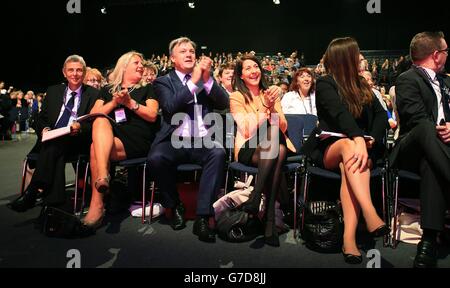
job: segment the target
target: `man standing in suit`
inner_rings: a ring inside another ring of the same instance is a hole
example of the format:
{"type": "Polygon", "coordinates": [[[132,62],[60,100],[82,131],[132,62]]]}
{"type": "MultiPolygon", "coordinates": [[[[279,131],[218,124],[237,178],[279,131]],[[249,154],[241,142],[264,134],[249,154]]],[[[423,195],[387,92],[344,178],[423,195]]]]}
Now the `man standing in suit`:
{"type": "Polygon", "coordinates": [[[421,226],[423,230],[423,234],[414,262],[414,267],[435,267],[437,260],[437,247],[436,240],[438,232],[443,230],[445,213],[450,200],[450,122],[449,93],[450,81],[449,77],[442,73],[448,56],[448,46],[442,32],[423,32],[414,36],[410,45],[410,54],[414,64],[410,69],[399,76],[396,83],[396,102],[401,125],[399,138],[391,154],[391,163],[402,169],[412,170],[420,174],[421,226]]]}
{"type": "Polygon", "coordinates": [[[36,133],[41,136],[45,131],[70,125],[71,129],[71,134],[43,142],[36,165],[36,169],[27,190],[18,198],[8,205],[12,209],[18,212],[23,212],[33,207],[39,194],[44,197],[44,203],[49,206],[59,207],[68,211],[65,189],[65,159],[71,159],[81,153],[88,154],[91,141],[91,124],[86,122],[73,122],[78,117],[89,113],[98,96],[98,90],[88,86],[82,85],[86,70],[86,64],[83,58],[77,55],[71,55],[65,61],[62,71],[68,82],[49,87],[39,115],[36,133]]]}
{"type": "Polygon", "coordinates": [[[223,176],[225,160],[225,151],[222,145],[215,145],[211,148],[205,146],[208,134],[208,125],[203,121],[207,113],[211,113],[215,109],[225,109],[229,107],[229,101],[226,93],[214,80],[210,74],[212,61],[209,57],[202,57],[197,64],[195,50],[196,44],[188,38],[182,37],[172,41],[169,45],[169,53],[175,69],[166,75],[158,78],[154,82],[154,89],[163,113],[163,120],[161,129],[157,134],[148,157],[151,166],[158,186],[162,192],[162,201],[165,208],[172,208],[173,214],[171,226],[175,231],[185,228],[184,208],[179,198],[176,188],[176,168],[178,164],[195,162],[203,166],[203,171],[200,183],[197,202],[197,217],[194,224],[193,233],[198,236],[199,240],[207,242],[215,242],[215,235],[209,224],[214,219],[214,210],[212,205],[221,186],[223,176]],[[188,144],[180,148],[180,143],[188,144]],[[174,119],[181,119],[181,122],[174,119]]]}

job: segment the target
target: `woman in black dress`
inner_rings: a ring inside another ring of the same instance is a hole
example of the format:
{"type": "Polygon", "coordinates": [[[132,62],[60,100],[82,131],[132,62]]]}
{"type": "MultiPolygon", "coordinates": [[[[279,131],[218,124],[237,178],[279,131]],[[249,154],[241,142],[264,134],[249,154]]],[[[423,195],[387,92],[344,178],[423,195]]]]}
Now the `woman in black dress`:
{"type": "Polygon", "coordinates": [[[112,74],[112,82],[101,90],[99,98],[92,109],[91,113],[105,113],[115,120],[116,124],[111,124],[107,118],[99,117],[94,121],[92,131],[92,141],[90,157],[92,183],[92,196],[89,211],[84,220],[85,225],[95,228],[100,225],[104,214],[103,195],[109,188],[109,170],[110,160],[118,161],[130,158],[143,157],[147,155],[155,135],[158,106],[151,84],[144,87],[139,85],[143,72],[143,55],[133,51],[125,54],[120,57],[112,74]]]}
{"type": "MultiPolygon", "coordinates": [[[[356,232],[359,214],[362,210],[368,230],[374,236],[381,236],[389,233],[389,229],[378,215],[371,200],[370,191],[370,169],[382,152],[384,147],[382,141],[387,127],[387,117],[377,98],[373,96],[372,92],[367,82],[358,76],[359,50],[357,42],[351,38],[339,38],[333,40],[329,45],[324,57],[324,64],[328,74],[318,79],[316,93],[316,104],[319,121],[318,129],[346,134],[348,138],[340,138],[332,137],[322,140],[318,137],[310,137],[304,145],[302,149],[305,154],[311,158],[316,165],[329,169],[339,169],[342,177],[340,193],[345,225],[342,251],[346,262],[351,263],[361,263],[362,259],[361,255],[356,244],[356,232]],[[369,141],[365,141],[364,135],[369,135],[374,138],[369,141]]],[[[317,135],[316,130],[312,135],[317,135]]]]}

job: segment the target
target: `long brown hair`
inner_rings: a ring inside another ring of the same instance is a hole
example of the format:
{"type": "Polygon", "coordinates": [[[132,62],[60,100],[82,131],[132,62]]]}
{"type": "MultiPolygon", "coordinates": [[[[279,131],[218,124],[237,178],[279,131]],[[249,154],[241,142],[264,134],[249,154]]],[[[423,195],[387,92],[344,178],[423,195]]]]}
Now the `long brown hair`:
{"type": "Polygon", "coordinates": [[[244,95],[244,99],[246,104],[252,102],[252,96],[250,91],[241,78],[242,75],[243,63],[246,60],[250,60],[256,62],[261,72],[261,79],[259,85],[260,90],[265,90],[269,87],[265,76],[264,71],[260,62],[254,55],[250,54],[246,54],[240,58],[236,63],[236,64],[232,81],[232,85],[234,90],[239,92],[244,95]]]}
{"type": "Polygon", "coordinates": [[[363,105],[370,103],[372,100],[372,92],[367,82],[362,80],[358,75],[359,59],[360,51],[356,40],[350,37],[346,37],[344,38],[337,38],[331,41],[325,53],[324,59],[324,63],[327,73],[333,77],[337,84],[339,93],[344,101],[346,103],[350,113],[356,118],[360,116],[362,112],[363,105]]]}

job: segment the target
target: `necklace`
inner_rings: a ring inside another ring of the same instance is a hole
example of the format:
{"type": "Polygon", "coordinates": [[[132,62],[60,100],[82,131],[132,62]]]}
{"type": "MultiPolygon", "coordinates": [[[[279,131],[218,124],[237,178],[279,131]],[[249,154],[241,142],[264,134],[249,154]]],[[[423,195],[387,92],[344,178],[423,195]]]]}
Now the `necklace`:
{"type": "Polygon", "coordinates": [[[132,92],[136,89],[137,85],[133,85],[130,89],[130,87],[126,88],[121,86],[119,87],[118,85],[118,91],[116,92],[119,92],[124,89],[127,89],[129,94],[131,94],[131,92],[132,92]]]}

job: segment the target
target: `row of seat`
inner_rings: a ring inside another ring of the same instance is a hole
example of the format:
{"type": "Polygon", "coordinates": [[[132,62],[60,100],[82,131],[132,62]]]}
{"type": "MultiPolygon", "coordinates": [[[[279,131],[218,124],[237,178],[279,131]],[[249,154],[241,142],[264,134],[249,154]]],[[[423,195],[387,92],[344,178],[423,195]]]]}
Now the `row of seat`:
{"type": "MultiPolygon", "coordinates": [[[[294,181],[293,197],[294,205],[293,218],[294,226],[294,237],[297,237],[297,228],[303,229],[303,221],[299,226],[297,222],[298,210],[299,206],[297,185],[300,177],[302,199],[303,203],[307,203],[308,199],[310,181],[311,177],[318,177],[327,179],[340,180],[341,175],[333,171],[331,171],[311,165],[303,155],[297,154],[296,156],[288,157],[287,161],[283,168],[283,173],[294,173],[294,181]]],[[[381,187],[383,218],[387,224],[394,223],[392,229],[396,231],[398,204],[399,178],[404,178],[419,181],[420,177],[413,173],[406,171],[398,171],[390,168],[387,159],[381,167],[377,167],[371,171],[371,178],[381,178],[381,187]]],[[[317,116],[313,115],[301,115],[287,114],[286,117],[288,124],[288,135],[298,152],[300,151],[302,143],[310,134],[317,124],[317,116]]],[[[147,158],[143,158],[129,159],[112,163],[114,165],[125,168],[138,168],[142,169],[142,211],[145,211],[146,197],[146,182],[148,178],[147,172],[148,168],[147,158]]],[[[230,147],[225,183],[225,194],[227,191],[230,171],[245,175],[246,179],[249,175],[255,175],[255,182],[257,177],[258,171],[257,167],[248,166],[241,163],[232,161],[233,150],[230,147]]],[[[85,162],[85,168],[83,174],[84,183],[87,183],[88,172],[89,168],[89,158],[85,155],[81,155],[76,158],[67,159],[66,163],[75,163],[75,179],[79,179],[81,165],[85,162]]],[[[202,167],[196,164],[182,164],[177,167],[178,172],[194,172],[201,171],[202,167]]],[[[26,168],[29,161],[33,160],[37,160],[38,154],[28,154],[23,165],[21,192],[23,193],[24,188],[26,168]]],[[[150,218],[148,224],[152,222],[155,187],[154,180],[151,184],[150,213],[150,218]]],[[[397,241],[395,232],[392,237],[385,237],[384,244],[395,248],[397,241]]],[[[77,200],[78,190],[78,181],[75,181],[74,213],[79,213],[77,200]]],[[[82,191],[81,206],[81,212],[85,205],[85,197],[86,185],[84,185],[82,191]]],[[[225,135],[232,144],[235,131],[228,131],[225,135]]],[[[142,213],[141,223],[146,223],[146,213],[142,213]]],[[[304,212],[302,208],[301,216],[304,212]]]]}

